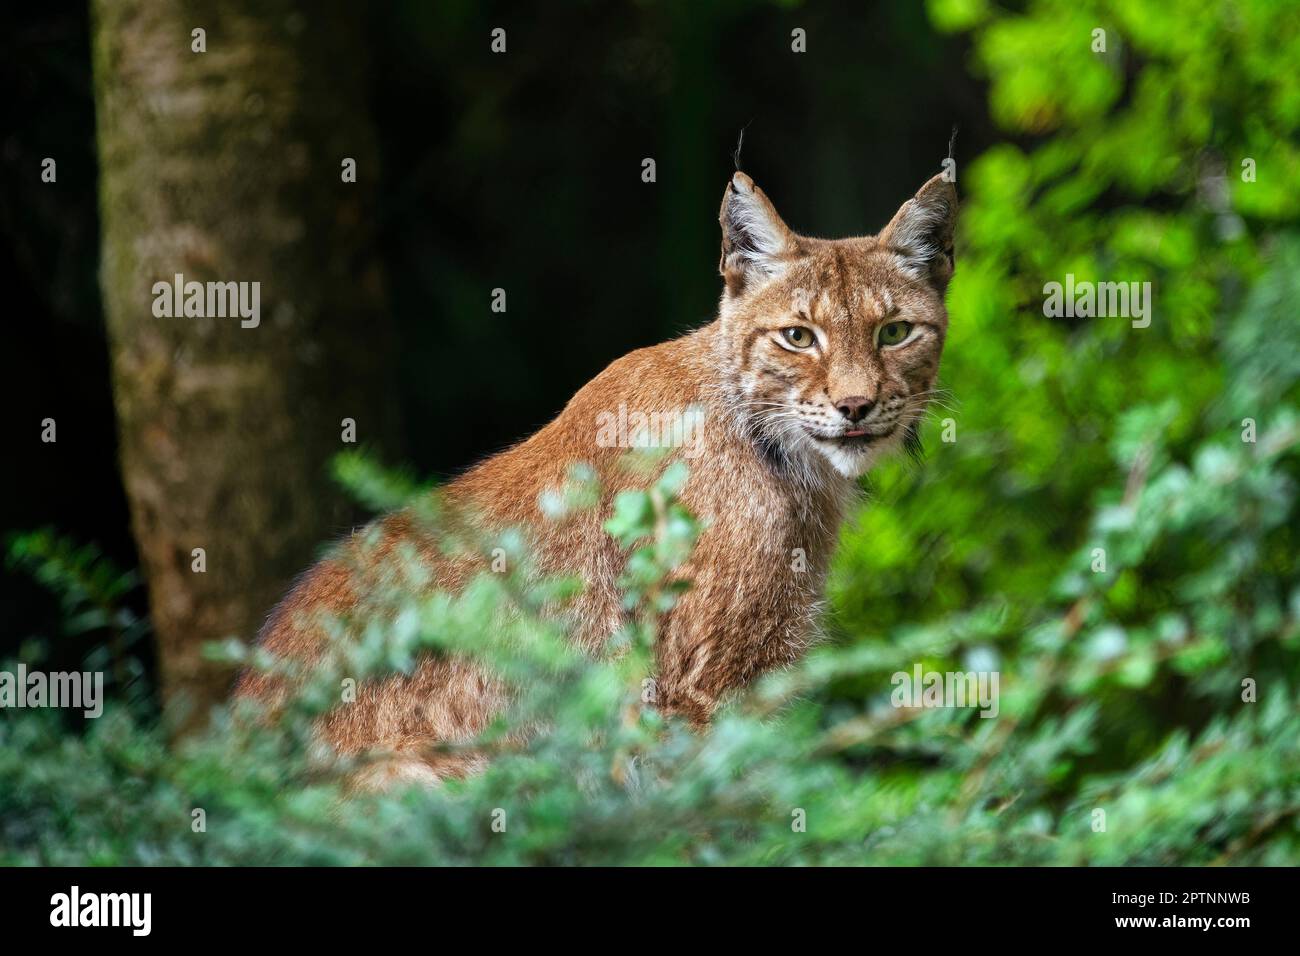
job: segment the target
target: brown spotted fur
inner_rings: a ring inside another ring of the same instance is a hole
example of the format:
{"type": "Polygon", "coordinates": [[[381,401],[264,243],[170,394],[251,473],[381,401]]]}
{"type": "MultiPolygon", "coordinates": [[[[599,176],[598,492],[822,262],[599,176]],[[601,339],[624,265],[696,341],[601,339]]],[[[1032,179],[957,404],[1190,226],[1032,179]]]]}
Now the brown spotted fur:
{"type": "MultiPolygon", "coordinates": [[[[952,186],[935,176],[878,236],[824,241],[794,234],[748,177],[738,172],[726,188],[722,206],[724,291],[717,320],[681,338],[624,355],[580,390],[556,419],[536,434],[468,471],[444,489],[444,514],[468,521],[486,534],[507,527],[525,527],[541,573],[577,573],[587,587],[569,610],[577,642],[594,653],[623,620],[616,582],[625,556],[601,527],[614,492],[638,482],[617,464],[624,450],[596,445],[598,415],[625,406],[649,413],[704,409],[703,452],[692,459],[682,500],[706,525],[683,576],[694,582],[663,623],[656,648],[659,706],[704,723],[724,695],[765,671],[794,662],[815,634],[822,590],[841,518],[861,472],[912,434],[935,384],[947,320],[943,297],[952,268],[951,241],[957,199],[952,186]],[[844,396],[867,396],[892,431],[835,464],[809,432],[846,426],[834,404],[844,396]],[[606,495],[602,506],[556,522],[542,517],[540,494],[559,487],[576,461],[593,464],[606,495]],[[923,325],[921,339],[899,350],[877,349],[874,330],[893,317],[923,325]],[[814,351],[794,352],[776,342],[781,329],[808,324],[826,336],[814,351]]],[[[429,743],[470,741],[504,705],[503,690],[491,678],[459,659],[429,658],[412,675],[361,685],[355,703],[342,705],[322,723],[322,734],[341,754],[382,756],[364,783],[438,779],[477,770],[481,756],[431,751],[429,743]]],[[[375,599],[400,553],[414,553],[431,574],[429,585],[455,590],[488,564],[448,559],[405,513],[384,517],[309,570],[270,616],[259,639],[272,654],[309,664],[324,652],[323,617],[335,616],[355,626],[386,613],[375,599]]],[[[236,694],[273,703],[284,690],[276,680],[251,671],[241,676],[236,694]]]]}

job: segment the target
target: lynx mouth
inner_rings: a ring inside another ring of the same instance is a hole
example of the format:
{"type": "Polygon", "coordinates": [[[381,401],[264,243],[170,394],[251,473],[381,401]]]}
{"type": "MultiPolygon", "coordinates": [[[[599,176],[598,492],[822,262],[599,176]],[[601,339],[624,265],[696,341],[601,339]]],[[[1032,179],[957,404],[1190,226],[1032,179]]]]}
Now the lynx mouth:
{"type": "Polygon", "coordinates": [[[895,430],[891,427],[884,432],[870,432],[864,429],[846,431],[838,435],[829,436],[811,433],[815,440],[834,447],[849,449],[861,449],[888,437],[895,430]]]}

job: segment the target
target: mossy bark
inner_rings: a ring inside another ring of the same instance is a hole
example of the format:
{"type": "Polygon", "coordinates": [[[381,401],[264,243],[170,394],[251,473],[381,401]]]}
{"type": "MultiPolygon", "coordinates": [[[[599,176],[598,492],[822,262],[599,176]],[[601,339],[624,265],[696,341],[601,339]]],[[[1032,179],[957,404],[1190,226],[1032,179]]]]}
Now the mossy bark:
{"type": "Polygon", "coordinates": [[[341,420],[354,418],[361,442],[387,439],[395,427],[383,392],[389,355],[381,272],[373,254],[375,143],[365,104],[363,31],[354,4],[323,2],[303,13],[283,0],[236,0],[218,5],[147,0],[92,0],[94,63],[103,233],[101,275],[110,345],[122,469],[156,632],[164,700],[188,727],[227,692],[231,674],[203,659],[203,643],[229,636],[251,638],[294,574],[310,563],[318,546],[347,527],[352,515],[327,475],[327,460],[343,447],[341,420]],[[238,317],[154,317],[152,286],[179,273],[188,281],[260,282],[260,325],[245,329],[238,317]],[[341,181],[345,157],[357,160],[358,183],[341,181]],[[194,29],[205,30],[206,52],[192,51],[194,29]],[[194,549],[206,552],[206,572],[194,571],[194,549]]]}

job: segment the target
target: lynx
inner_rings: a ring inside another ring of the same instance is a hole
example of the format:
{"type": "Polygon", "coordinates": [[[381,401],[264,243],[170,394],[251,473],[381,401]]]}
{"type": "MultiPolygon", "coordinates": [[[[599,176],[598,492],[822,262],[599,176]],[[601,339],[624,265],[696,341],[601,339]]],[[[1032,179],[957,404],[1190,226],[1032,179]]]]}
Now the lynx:
{"type": "MultiPolygon", "coordinates": [[[[737,171],[725,188],[720,211],[722,296],[716,320],[680,338],[622,356],[577,392],[559,416],[531,437],[472,468],[442,490],[442,511],[479,529],[524,528],[540,574],[572,574],[585,586],[565,609],[575,641],[594,654],[624,621],[617,581],[627,556],[602,528],[614,493],[631,486],[618,442],[598,441],[599,423],[624,408],[667,418],[694,407],[703,413],[681,499],[702,522],[701,538],[681,573],[692,584],[662,621],[655,648],[657,703],[662,710],[705,725],[723,697],[766,671],[794,663],[817,634],[823,586],[842,518],[865,472],[884,455],[916,444],[918,423],[933,394],[948,322],[944,296],[953,271],[954,186],[935,175],[876,236],[828,240],[793,233],[749,176],[737,171]],[[602,503],[557,521],[543,517],[539,497],[562,484],[574,463],[588,463],[600,480],[602,503]]],[[[505,704],[504,691],[490,675],[462,659],[430,656],[411,673],[367,684],[321,722],[321,735],[342,755],[378,755],[364,783],[380,787],[411,780],[433,781],[478,770],[481,758],[429,747],[430,743],[472,741],[505,704]]],[[[374,592],[397,553],[417,554],[428,570],[429,586],[455,592],[489,563],[449,558],[405,512],[378,519],[362,549],[355,536],[305,573],[268,619],[258,639],[269,653],[306,665],[320,658],[328,641],[321,617],[356,622],[375,618],[374,592]]],[[[273,704],[285,691],[281,680],[249,670],[239,679],[236,694],[273,704]]]]}

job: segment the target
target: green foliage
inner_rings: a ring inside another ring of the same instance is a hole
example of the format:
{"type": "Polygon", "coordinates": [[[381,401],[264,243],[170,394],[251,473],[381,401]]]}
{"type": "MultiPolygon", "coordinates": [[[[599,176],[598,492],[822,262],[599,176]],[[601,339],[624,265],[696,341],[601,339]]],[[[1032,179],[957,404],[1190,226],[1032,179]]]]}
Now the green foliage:
{"type": "MultiPolygon", "coordinates": [[[[108,688],[131,706],[144,705],[151,690],[139,655],[151,631],[148,620],[136,615],[125,600],[140,585],[138,573],[117,569],[94,544],[78,544],[58,535],[52,528],[8,535],[6,539],[6,567],[24,571],[59,599],[62,625],[61,641],[84,639],[92,649],[79,664],[84,670],[105,672],[108,688]]],[[[20,657],[30,668],[49,664],[55,656],[47,639],[32,637],[20,648],[20,657]]]]}
{"type": "MultiPolygon", "coordinates": [[[[372,629],[326,662],[277,728],[259,730],[223,711],[209,733],[172,750],[146,714],[120,706],[72,736],[47,712],[5,713],[0,728],[0,862],[410,864],[1295,864],[1300,858],[1300,585],[1296,572],[1300,448],[1300,238],[1297,221],[1300,25],[1284,4],[1033,0],[1018,14],[970,0],[933,0],[932,15],[940,28],[971,31],[998,118],[1017,139],[959,168],[963,214],[944,376],[950,395],[926,430],[926,464],[892,463],[870,477],[868,498],[846,527],[830,586],[832,638],[800,664],[734,699],[705,734],[663,719],[642,702],[655,620],[685,584],[674,577],[700,529],[675,500],[685,474],[674,467],[617,500],[605,528],[633,557],[623,583],[634,623],[601,661],[577,653],[542,609],[575,582],[533,582],[517,540],[506,574],[479,577],[458,597],[415,601],[394,579],[394,627],[372,629]],[[428,649],[477,656],[518,690],[507,715],[474,746],[492,757],[486,772],[433,790],[343,798],[336,767],[311,747],[310,722],[337,699],[342,677],[403,670],[428,649]],[[1119,318],[1056,320],[1042,315],[1043,286],[1072,272],[1079,280],[1152,281],[1155,311],[1148,329],[1119,318]],[[999,713],[890,706],[894,673],[925,669],[998,672],[999,713]],[[1090,50],[1095,27],[1107,29],[1106,53],[1090,50]],[[1241,180],[1242,159],[1257,160],[1257,181],[1241,180]],[[206,811],[206,832],[192,832],[193,809],[206,811]]],[[[76,552],[38,535],[11,543],[9,550],[67,598],[70,621],[119,592],[76,552]]],[[[352,455],[336,471],[362,502],[388,509],[421,489],[352,455]]],[[[544,504],[551,515],[593,503],[592,477],[582,471],[544,504]]]]}
{"type": "Polygon", "coordinates": [[[362,451],[344,451],[335,456],[332,463],[333,478],[349,491],[357,502],[375,512],[383,512],[397,509],[429,489],[429,485],[420,483],[408,471],[379,467],[371,456],[362,451]]]}

